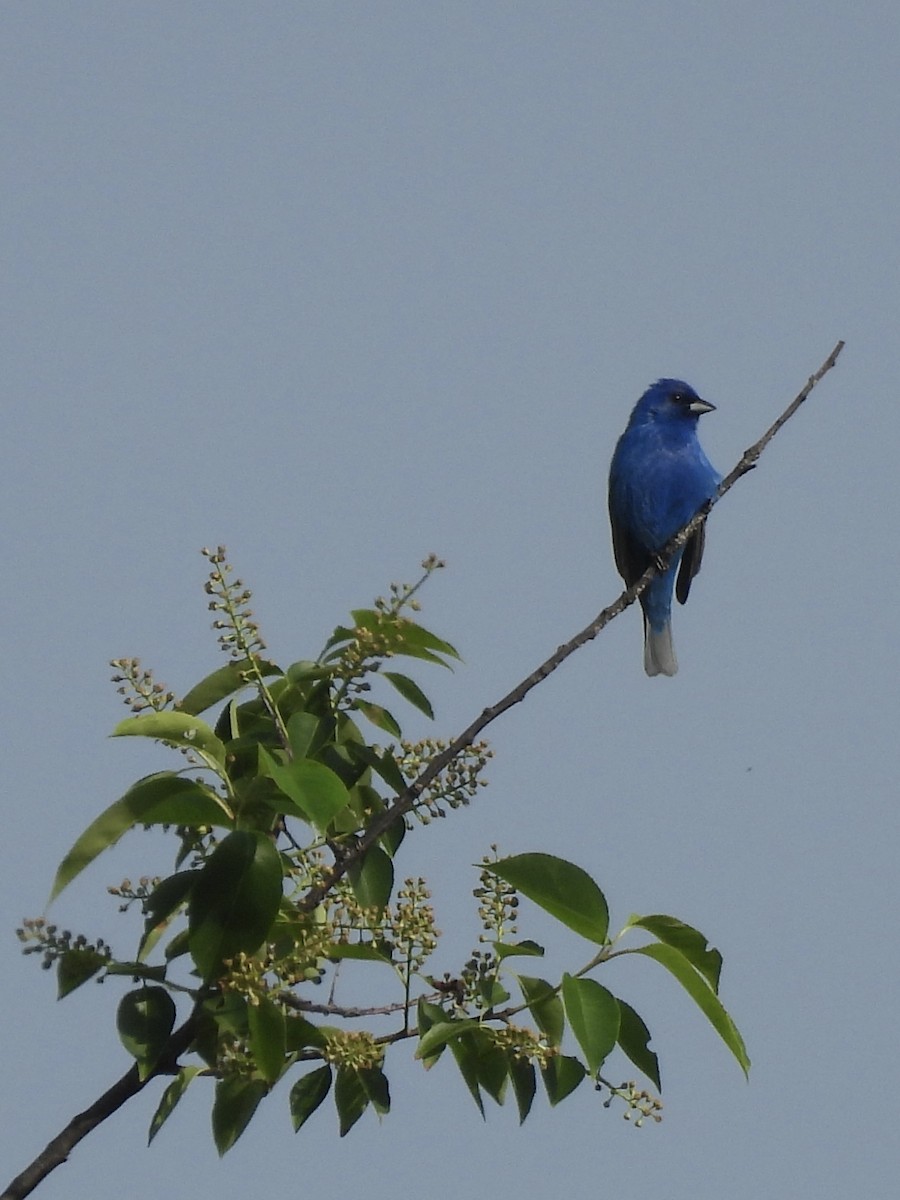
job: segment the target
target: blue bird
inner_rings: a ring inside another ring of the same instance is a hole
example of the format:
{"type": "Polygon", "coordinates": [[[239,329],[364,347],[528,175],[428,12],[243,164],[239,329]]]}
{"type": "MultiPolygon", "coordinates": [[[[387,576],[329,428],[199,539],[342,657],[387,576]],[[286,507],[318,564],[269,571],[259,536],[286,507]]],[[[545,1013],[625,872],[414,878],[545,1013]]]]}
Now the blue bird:
{"type": "MultiPolygon", "coordinates": [[[[714,405],[704,400],[685,382],[664,377],[651,386],[638,401],[614,452],[609,475],[609,508],[615,564],[628,587],[638,580],[672,536],[714,495],[721,478],[704,454],[697,437],[698,416],[716,409],[714,405]]],[[[674,675],[678,668],[671,634],[671,609],[673,589],[680,603],[685,604],[693,578],[700,569],[705,539],[705,522],[640,596],[644,625],[644,665],[647,675],[674,675]]]]}

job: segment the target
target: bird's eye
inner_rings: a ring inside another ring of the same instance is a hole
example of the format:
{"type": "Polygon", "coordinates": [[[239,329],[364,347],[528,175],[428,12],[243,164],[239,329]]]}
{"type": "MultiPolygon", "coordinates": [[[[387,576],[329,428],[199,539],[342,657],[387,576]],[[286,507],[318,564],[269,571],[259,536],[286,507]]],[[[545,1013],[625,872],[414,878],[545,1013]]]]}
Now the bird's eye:
{"type": "Polygon", "coordinates": [[[680,392],[673,393],[671,398],[674,403],[678,404],[682,404],[686,403],[688,398],[684,393],[680,392]]]}

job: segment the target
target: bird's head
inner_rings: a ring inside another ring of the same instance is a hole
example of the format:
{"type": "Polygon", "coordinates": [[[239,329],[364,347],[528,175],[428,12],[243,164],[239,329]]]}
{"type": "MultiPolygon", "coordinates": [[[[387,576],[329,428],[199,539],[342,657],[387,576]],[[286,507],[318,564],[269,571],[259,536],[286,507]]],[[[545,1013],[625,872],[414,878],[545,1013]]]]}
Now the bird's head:
{"type": "Polygon", "coordinates": [[[700,415],[715,410],[715,405],[703,400],[691,386],[681,380],[670,378],[663,378],[656,381],[643,395],[635,407],[632,417],[632,423],[643,423],[647,421],[695,424],[700,415]]]}

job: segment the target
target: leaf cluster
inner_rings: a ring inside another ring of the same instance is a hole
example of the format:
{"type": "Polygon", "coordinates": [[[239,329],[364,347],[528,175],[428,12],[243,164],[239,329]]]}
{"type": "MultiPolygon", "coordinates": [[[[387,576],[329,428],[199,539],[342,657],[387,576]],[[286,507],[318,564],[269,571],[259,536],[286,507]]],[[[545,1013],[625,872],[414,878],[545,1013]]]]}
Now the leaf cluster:
{"type": "Polygon", "coordinates": [[[134,827],[161,827],[175,839],[171,874],[110,890],[141,911],[143,923],[133,956],[118,959],[107,945],[60,935],[44,922],[26,922],[21,939],[57,970],[60,996],[94,977],[122,976],[136,985],[120,999],[116,1028],[142,1079],[172,1075],[150,1125],[154,1138],[195,1078],[213,1080],[212,1130],[220,1154],[232,1146],[276,1083],[293,1075],[288,1104],[298,1130],[331,1093],[343,1136],[370,1106],[380,1117],[391,1109],[385,1061],[393,1045],[415,1038],[416,1056],[427,1070],[447,1053],[482,1114],[485,1095],[501,1104],[511,1089],[522,1121],[531,1111],[539,1076],[550,1104],[560,1103],[587,1077],[640,1115],[656,1115],[656,1103],[633,1084],[612,1085],[600,1072],[617,1047],[658,1090],[660,1066],[642,1016],[592,976],[621,954],[642,954],[665,968],[691,996],[745,1071],[749,1064],[741,1037],[717,996],[721,957],[698,931],[670,916],[634,917],[611,938],[607,902],[598,884],[581,868],[543,853],[484,860],[474,893],[483,930],[479,947],[456,972],[426,973],[439,938],[426,881],[396,876],[396,862],[417,815],[424,821],[472,799],[490,753],[484,743],[468,747],[419,786],[418,779],[447,749],[438,738],[410,744],[378,691],[385,689],[431,719],[432,704],[414,678],[393,668],[400,657],[449,668],[460,657],[453,646],[414,620],[419,588],[441,564],[432,557],[416,585],[400,585],[335,629],[317,658],[282,668],[267,658],[244,584],[235,578],[222,548],[205,552],[211,566],[206,592],[227,662],[177,700],[134,660],[117,659],[115,680],[134,714],[115,727],[114,736],[151,738],[179,752],[182,764],[141,778],[88,826],[58,867],[51,899],[134,827]],[[521,895],[586,941],[591,957],[555,982],[511,969],[514,961],[543,956],[543,947],[516,934],[521,895]],[[366,960],[387,968],[388,1000],[363,1009],[347,1009],[335,1001],[337,973],[366,960]],[[180,1010],[190,1023],[189,1050],[178,1056],[170,1050],[180,1010]],[[327,974],[335,978],[328,1000],[317,998],[327,974]],[[635,932],[646,936],[639,946],[624,943],[635,932]]]}

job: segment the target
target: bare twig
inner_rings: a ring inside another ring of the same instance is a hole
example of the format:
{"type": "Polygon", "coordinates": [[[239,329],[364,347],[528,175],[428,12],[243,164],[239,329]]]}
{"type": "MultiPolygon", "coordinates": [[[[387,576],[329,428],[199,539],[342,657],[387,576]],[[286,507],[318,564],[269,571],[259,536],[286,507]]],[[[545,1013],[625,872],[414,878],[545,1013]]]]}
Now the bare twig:
{"type": "MultiPolygon", "coordinates": [[[[372,1007],[349,1007],[332,1004],[325,1004],[312,1002],[286,991],[278,993],[278,999],[287,1007],[299,1012],[308,1012],[328,1016],[335,1016],[344,1019],[364,1019],[374,1016],[401,1013],[409,1009],[415,1002],[398,1001],[387,1005],[372,1007]]],[[[425,996],[429,1000],[439,998],[440,993],[436,992],[425,996]]]]}

